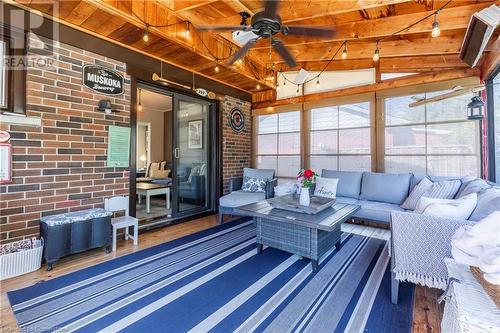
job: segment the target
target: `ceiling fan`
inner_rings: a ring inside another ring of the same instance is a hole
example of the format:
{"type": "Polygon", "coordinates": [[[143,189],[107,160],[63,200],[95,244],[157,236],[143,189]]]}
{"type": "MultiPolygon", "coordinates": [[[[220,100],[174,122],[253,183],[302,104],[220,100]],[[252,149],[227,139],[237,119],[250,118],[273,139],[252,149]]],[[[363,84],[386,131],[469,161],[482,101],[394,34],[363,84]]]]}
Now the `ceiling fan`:
{"type": "Polygon", "coordinates": [[[289,26],[282,24],[281,18],[277,13],[279,1],[275,0],[265,0],[265,9],[255,14],[251,19],[251,25],[247,24],[248,13],[239,13],[242,17],[241,25],[237,26],[203,26],[198,28],[199,31],[249,31],[254,33],[257,37],[250,40],[236,52],[232,56],[228,62],[229,65],[244,57],[251,47],[255,45],[260,39],[269,39],[271,46],[290,67],[295,67],[297,64],[293,56],[281,40],[275,37],[278,33],[285,35],[296,35],[326,37],[333,37],[334,31],[329,29],[305,26],[289,26]]]}

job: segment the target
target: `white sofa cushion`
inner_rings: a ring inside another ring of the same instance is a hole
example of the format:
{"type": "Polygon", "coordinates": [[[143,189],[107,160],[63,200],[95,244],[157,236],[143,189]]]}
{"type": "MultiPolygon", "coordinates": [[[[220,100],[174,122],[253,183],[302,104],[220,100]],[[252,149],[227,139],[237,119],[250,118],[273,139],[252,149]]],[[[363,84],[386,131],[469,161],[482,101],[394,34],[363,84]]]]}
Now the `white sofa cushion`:
{"type": "Polygon", "coordinates": [[[238,191],[234,191],[220,198],[220,206],[231,208],[237,207],[257,202],[265,199],[265,193],[259,192],[255,193],[251,192],[245,192],[240,190],[238,191]]]}

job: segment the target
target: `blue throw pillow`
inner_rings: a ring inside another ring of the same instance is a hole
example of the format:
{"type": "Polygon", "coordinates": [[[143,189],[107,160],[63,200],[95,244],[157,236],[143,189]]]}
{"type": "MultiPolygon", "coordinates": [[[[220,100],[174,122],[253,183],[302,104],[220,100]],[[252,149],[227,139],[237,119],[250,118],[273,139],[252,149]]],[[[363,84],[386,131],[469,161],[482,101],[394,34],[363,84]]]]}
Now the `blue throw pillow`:
{"type": "Polygon", "coordinates": [[[266,184],[266,180],[262,178],[253,178],[245,176],[243,178],[242,191],[246,192],[259,193],[259,192],[264,193],[265,191],[266,184]]]}

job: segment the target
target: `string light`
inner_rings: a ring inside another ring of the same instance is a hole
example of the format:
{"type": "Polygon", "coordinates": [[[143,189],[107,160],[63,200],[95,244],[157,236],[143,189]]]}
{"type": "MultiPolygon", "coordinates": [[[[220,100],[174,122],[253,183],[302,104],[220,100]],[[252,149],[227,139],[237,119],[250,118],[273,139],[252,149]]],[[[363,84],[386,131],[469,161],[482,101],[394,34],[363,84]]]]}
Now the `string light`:
{"type": "Polygon", "coordinates": [[[299,85],[297,85],[296,94],[298,97],[299,93],[299,85]]]}
{"type": "Polygon", "coordinates": [[[437,16],[439,12],[436,12],[435,16],[434,17],[434,21],[432,25],[432,32],[431,34],[434,39],[440,35],[440,31],[439,22],[437,20],[437,16]]]}
{"type": "Polygon", "coordinates": [[[342,59],[346,59],[347,57],[347,42],[344,43],[344,48],[342,52],[342,59]]]}
{"type": "Polygon", "coordinates": [[[138,106],[137,108],[139,112],[142,112],[143,109],[142,104],[142,89],[139,89],[139,101],[138,106]]]}
{"type": "Polygon", "coordinates": [[[320,86],[319,76],[318,75],[316,82],[316,88],[319,88],[320,86]]]}
{"type": "MultiPolygon", "coordinates": [[[[437,15],[450,4],[453,0],[448,0],[447,2],[435,11],[405,27],[381,38],[376,42],[376,47],[373,56],[373,61],[377,62],[380,58],[380,51],[379,46],[380,42],[392,37],[396,36],[405,31],[406,31],[428,19],[434,16],[434,21],[432,25],[432,37],[438,37],[440,34],[439,22],[437,20],[437,15]]],[[[325,65],[321,71],[319,72],[318,76],[325,71],[341,50],[342,50],[342,59],[347,59],[347,41],[344,41],[333,55],[325,65]]],[[[283,77],[283,85],[285,85],[287,80],[288,80],[284,74],[285,73],[280,73],[283,77]]],[[[304,82],[307,83],[314,80],[314,77],[309,80],[304,82]]]]}
{"type": "Polygon", "coordinates": [[[376,48],[374,52],[373,59],[373,61],[377,62],[379,60],[380,56],[379,48],[378,46],[379,42],[377,40],[376,48]]]}
{"type": "Polygon", "coordinates": [[[261,88],[260,84],[257,84],[256,87],[257,90],[260,90],[261,88]]]}
{"type": "Polygon", "coordinates": [[[186,25],[185,36],[188,37],[189,37],[190,31],[190,26],[189,21],[186,21],[186,25]]]}
{"type": "Polygon", "coordinates": [[[145,32],[143,33],[142,40],[146,43],[148,43],[150,39],[149,34],[149,27],[147,24],[145,32]]]}
{"type": "Polygon", "coordinates": [[[216,71],[214,72],[219,72],[220,69],[218,64],[217,64],[214,69],[216,71]]]}

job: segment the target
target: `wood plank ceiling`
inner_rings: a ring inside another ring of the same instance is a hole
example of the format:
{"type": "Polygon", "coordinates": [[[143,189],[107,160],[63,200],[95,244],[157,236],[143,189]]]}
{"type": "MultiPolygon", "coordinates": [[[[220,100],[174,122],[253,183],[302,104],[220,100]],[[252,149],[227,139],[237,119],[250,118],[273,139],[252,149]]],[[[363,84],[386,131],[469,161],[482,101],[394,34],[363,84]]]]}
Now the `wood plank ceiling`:
{"type": "MultiPolygon", "coordinates": [[[[60,1],[14,0],[20,4],[41,11],[73,26],[162,59],[170,63],[211,78],[242,90],[252,92],[272,89],[275,70],[290,70],[273,51],[270,55],[268,43],[258,42],[242,62],[231,66],[215,59],[226,59],[240,47],[232,41],[229,33],[198,32],[195,27],[210,25],[238,25],[241,20],[239,12],[245,11],[252,15],[263,10],[264,2],[257,0],[65,0],[60,1]],[[142,39],[147,24],[151,40],[146,44],[142,39]],[[167,24],[169,27],[153,27],[167,24]]],[[[431,38],[432,19],[428,19],[410,29],[385,39],[380,45],[380,61],[375,65],[372,59],[376,41],[391,34],[428,15],[449,1],[442,0],[281,0],[279,12],[285,24],[318,26],[335,28],[337,34],[328,40],[312,37],[280,36],[298,62],[296,69],[321,70],[344,41],[348,41],[348,59],[341,59],[340,55],[329,65],[328,70],[364,68],[378,66],[381,72],[422,72],[439,69],[454,69],[468,67],[457,57],[469,19],[473,13],[500,1],[480,0],[454,0],[437,16],[442,34],[437,38],[431,38]]]]}

